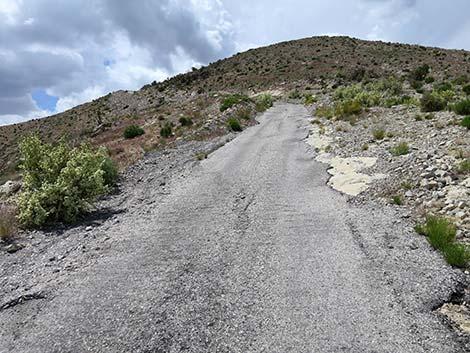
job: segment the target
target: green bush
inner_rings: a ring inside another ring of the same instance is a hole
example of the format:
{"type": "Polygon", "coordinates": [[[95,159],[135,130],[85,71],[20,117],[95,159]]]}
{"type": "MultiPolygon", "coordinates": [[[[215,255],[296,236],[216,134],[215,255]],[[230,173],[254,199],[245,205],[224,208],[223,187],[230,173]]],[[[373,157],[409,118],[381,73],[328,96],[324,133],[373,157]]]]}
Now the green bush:
{"type": "Polygon", "coordinates": [[[127,139],[135,138],[135,137],[143,135],[145,132],[142,128],[136,125],[130,125],[126,127],[123,133],[123,137],[127,139]]]}
{"type": "Polygon", "coordinates": [[[318,117],[322,117],[327,119],[331,119],[334,115],[334,109],[330,107],[326,106],[320,106],[315,110],[315,114],[314,115],[318,117]]]}
{"type": "Polygon", "coordinates": [[[467,159],[459,163],[458,167],[458,171],[463,174],[465,174],[470,173],[470,159],[467,159]]]}
{"type": "Polygon", "coordinates": [[[428,238],[429,243],[436,249],[443,250],[445,247],[454,242],[456,235],[456,229],[454,225],[446,219],[434,216],[428,216],[425,224],[423,227],[424,233],[428,238]]]}
{"type": "Polygon", "coordinates": [[[421,102],[421,110],[424,112],[431,112],[440,111],[445,109],[447,105],[447,101],[442,97],[438,94],[433,92],[426,92],[421,99],[420,104],[421,102]]]}
{"type": "Polygon", "coordinates": [[[189,126],[193,125],[193,121],[189,118],[185,117],[181,117],[180,116],[179,121],[182,127],[183,126],[189,126]]]}
{"type": "Polygon", "coordinates": [[[300,92],[296,89],[295,90],[290,92],[288,97],[291,99],[298,99],[302,98],[302,96],[300,92]]]}
{"type": "Polygon", "coordinates": [[[22,192],[19,197],[19,219],[22,225],[29,227],[40,227],[52,222],[63,221],[68,223],[76,220],[78,216],[87,210],[92,202],[98,197],[106,193],[115,182],[117,177],[117,170],[104,149],[96,150],[85,144],[73,149],[62,139],[57,145],[45,144],[36,136],[29,136],[20,143],[19,149],[22,157],[21,168],[23,172],[23,181],[22,192]]]}
{"type": "Polygon", "coordinates": [[[382,128],[378,128],[380,129],[376,129],[372,132],[374,140],[380,140],[384,139],[386,130],[382,128]]]}
{"type": "Polygon", "coordinates": [[[402,197],[399,195],[394,195],[391,200],[393,204],[398,205],[402,205],[403,203],[402,197]]]}
{"type": "Polygon", "coordinates": [[[238,119],[234,118],[229,118],[227,121],[227,125],[230,130],[235,131],[242,131],[242,127],[238,119]]]}
{"type": "Polygon", "coordinates": [[[466,99],[458,102],[454,105],[454,110],[457,114],[462,115],[470,115],[470,99],[466,99]]]}
{"type": "Polygon", "coordinates": [[[408,154],[410,151],[408,144],[405,142],[401,142],[398,144],[390,150],[391,154],[394,156],[399,156],[408,154]]]}
{"type": "Polygon", "coordinates": [[[429,84],[429,83],[433,83],[435,80],[435,78],[431,76],[427,76],[424,81],[429,84]]]}
{"type": "Polygon", "coordinates": [[[167,123],[160,129],[160,133],[161,137],[166,138],[167,138],[171,137],[173,133],[172,130],[172,126],[168,123],[167,123]]]}
{"type": "Polygon", "coordinates": [[[451,83],[446,81],[438,83],[437,82],[434,86],[434,89],[439,92],[448,91],[452,90],[453,88],[451,83]]]}
{"type": "Polygon", "coordinates": [[[427,236],[428,240],[432,247],[442,252],[447,262],[453,266],[463,268],[467,266],[470,260],[470,249],[465,245],[455,243],[456,233],[456,229],[454,225],[444,218],[433,216],[428,216],[425,224],[417,225],[415,226],[415,230],[420,234],[427,236]]]}
{"type": "Polygon", "coordinates": [[[268,109],[272,107],[273,103],[273,99],[271,95],[269,94],[262,94],[256,97],[256,110],[259,112],[263,112],[268,109]]]}
{"type": "Polygon", "coordinates": [[[464,85],[468,83],[469,81],[469,77],[466,75],[462,75],[460,76],[454,80],[454,83],[457,85],[464,85]]]}
{"type": "Polygon", "coordinates": [[[460,122],[460,125],[463,127],[467,127],[465,128],[470,129],[470,116],[468,116],[464,117],[460,122]]]}
{"type": "Polygon", "coordinates": [[[423,81],[429,73],[430,72],[430,68],[429,65],[425,64],[415,68],[410,74],[410,78],[413,80],[419,81],[423,81]]]}
{"type": "Polygon", "coordinates": [[[311,94],[306,94],[304,100],[304,104],[307,105],[311,105],[317,102],[317,97],[311,94]]]}
{"type": "Polygon", "coordinates": [[[470,253],[469,249],[466,245],[462,244],[451,243],[447,245],[442,249],[444,256],[445,260],[452,266],[460,268],[466,268],[470,260],[470,253]]]}
{"type": "Polygon", "coordinates": [[[354,100],[345,100],[347,101],[340,102],[336,104],[335,109],[335,115],[339,117],[340,118],[344,118],[349,117],[353,115],[359,115],[362,111],[362,107],[360,103],[358,101],[354,100]]]}
{"type": "Polygon", "coordinates": [[[239,103],[243,102],[247,102],[250,100],[248,96],[239,94],[234,94],[224,98],[222,102],[220,107],[220,111],[223,112],[228,109],[239,103]]]}
{"type": "Polygon", "coordinates": [[[462,88],[462,89],[465,94],[470,95],[470,85],[467,85],[462,88]]]}

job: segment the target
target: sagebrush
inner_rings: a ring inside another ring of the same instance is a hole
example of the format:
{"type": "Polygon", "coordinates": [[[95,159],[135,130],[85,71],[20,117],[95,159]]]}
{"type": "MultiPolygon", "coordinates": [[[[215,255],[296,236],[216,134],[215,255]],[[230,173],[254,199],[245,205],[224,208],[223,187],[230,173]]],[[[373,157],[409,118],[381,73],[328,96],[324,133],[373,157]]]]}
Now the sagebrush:
{"type": "Polygon", "coordinates": [[[28,227],[40,227],[50,223],[61,221],[68,223],[75,221],[79,215],[88,210],[91,204],[100,196],[108,192],[117,179],[117,168],[104,149],[93,149],[90,145],[83,144],[78,147],[72,148],[63,139],[55,145],[44,143],[36,136],[28,136],[20,144],[21,162],[20,167],[23,172],[23,190],[19,197],[19,219],[22,225],[28,227]]]}

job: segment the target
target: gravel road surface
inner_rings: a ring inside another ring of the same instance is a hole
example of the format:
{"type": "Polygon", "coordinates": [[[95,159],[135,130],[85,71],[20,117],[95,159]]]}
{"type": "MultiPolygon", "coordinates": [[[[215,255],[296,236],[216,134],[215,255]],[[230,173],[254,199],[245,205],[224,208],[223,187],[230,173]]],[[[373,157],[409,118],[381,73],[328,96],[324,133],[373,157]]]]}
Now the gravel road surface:
{"type": "Polygon", "coordinates": [[[125,187],[126,210],[91,231],[109,236],[107,251],[91,265],[72,273],[59,284],[52,283],[45,298],[25,298],[21,304],[0,309],[0,352],[374,352],[468,352],[461,337],[433,310],[450,298],[462,280],[461,274],[446,265],[439,254],[431,250],[425,239],[413,233],[404,211],[397,207],[369,204],[355,205],[345,196],[327,187],[325,166],[314,161],[314,152],[305,142],[309,121],[305,107],[280,103],[259,118],[260,124],[250,128],[200,162],[196,163],[181,177],[168,181],[165,194],[160,193],[161,181],[147,177],[154,166],[150,157],[136,172],[144,182],[125,187]]]}

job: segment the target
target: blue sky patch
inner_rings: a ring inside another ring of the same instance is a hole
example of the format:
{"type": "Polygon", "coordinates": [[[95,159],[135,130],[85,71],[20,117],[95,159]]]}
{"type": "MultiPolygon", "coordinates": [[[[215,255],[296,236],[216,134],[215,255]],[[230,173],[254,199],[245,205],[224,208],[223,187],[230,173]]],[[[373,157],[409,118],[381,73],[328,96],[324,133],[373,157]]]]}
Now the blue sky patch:
{"type": "Polygon", "coordinates": [[[35,90],[32,94],[32,97],[38,107],[43,110],[51,111],[55,111],[57,102],[58,102],[59,98],[59,97],[52,96],[47,94],[44,89],[37,89],[39,90],[35,90]]]}

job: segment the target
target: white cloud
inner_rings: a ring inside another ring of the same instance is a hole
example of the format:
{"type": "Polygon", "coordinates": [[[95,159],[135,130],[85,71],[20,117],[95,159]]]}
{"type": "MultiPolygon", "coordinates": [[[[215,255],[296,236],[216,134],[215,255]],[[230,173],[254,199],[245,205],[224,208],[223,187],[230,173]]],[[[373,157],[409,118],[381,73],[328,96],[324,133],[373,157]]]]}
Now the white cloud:
{"type": "Polygon", "coordinates": [[[40,111],[30,97],[32,92],[39,89],[59,98],[55,111],[60,112],[76,105],[118,89],[137,89],[150,82],[157,81],[232,53],[233,43],[230,23],[222,3],[217,0],[194,0],[189,4],[182,0],[148,0],[138,6],[126,0],[71,0],[59,3],[53,0],[0,0],[0,123],[26,119],[51,112],[40,111]]]}

